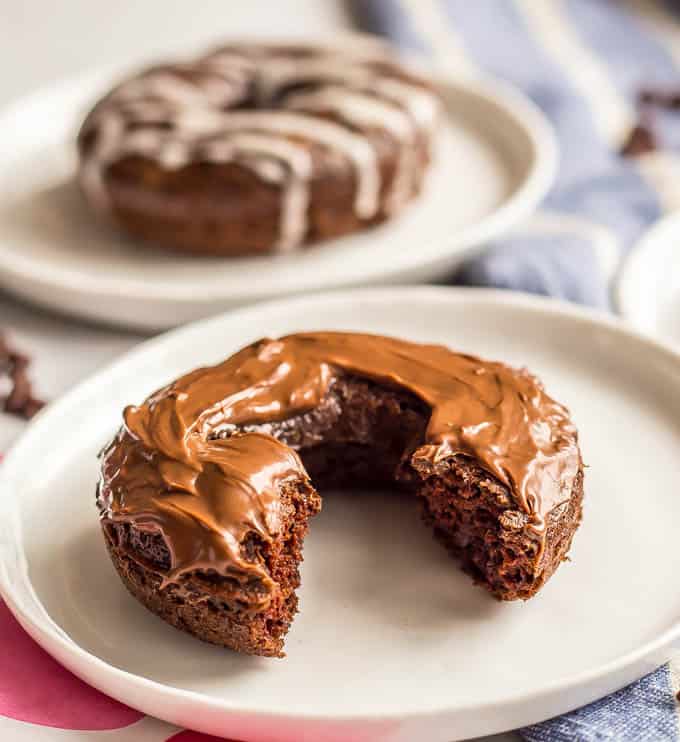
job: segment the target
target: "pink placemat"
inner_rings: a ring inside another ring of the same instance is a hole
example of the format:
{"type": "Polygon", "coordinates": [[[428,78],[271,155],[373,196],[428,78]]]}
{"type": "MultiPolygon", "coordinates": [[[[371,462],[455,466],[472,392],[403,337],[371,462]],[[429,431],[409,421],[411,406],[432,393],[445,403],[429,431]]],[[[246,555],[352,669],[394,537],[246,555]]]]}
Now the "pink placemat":
{"type": "Polygon", "coordinates": [[[0,598],[0,718],[0,739],[39,742],[68,742],[69,738],[65,731],[73,731],[73,742],[100,738],[99,732],[107,731],[106,742],[215,742],[218,738],[189,730],[179,730],[120,703],[89,686],[59,664],[36,643],[21,627],[0,598]]]}
{"type": "MultiPolygon", "coordinates": [[[[214,742],[217,738],[188,730],[178,731],[169,726],[152,719],[153,724],[142,724],[147,718],[144,714],[119,703],[89,686],[60,665],[33,641],[20,626],[4,603],[0,601],[0,717],[0,739],[23,739],[12,722],[20,722],[26,726],[26,738],[42,742],[50,740],[68,742],[69,737],[61,733],[49,733],[56,729],[82,732],[72,738],[83,741],[83,731],[97,732],[119,730],[121,736],[108,734],[105,740],[125,742],[141,738],[137,733],[143,731],[145,740],[163,742],[214,742]]],[[[92,734],[95,740],[99,735],[92,734]]]]}

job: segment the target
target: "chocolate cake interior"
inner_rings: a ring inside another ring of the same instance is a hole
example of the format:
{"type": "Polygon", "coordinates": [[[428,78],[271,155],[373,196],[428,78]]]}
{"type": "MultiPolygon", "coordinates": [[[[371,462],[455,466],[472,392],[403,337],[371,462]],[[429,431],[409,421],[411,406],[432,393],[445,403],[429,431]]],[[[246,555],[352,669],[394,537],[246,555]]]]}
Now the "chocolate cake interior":
{"type": "Polygon", "coordinates": [[[437,471],[418,470],[410,463],[410,456],[423,442],[431,410],[413,394],[351,375],[341,375],[331,386],[322,404],[311,412],[281,422],[249,427],[244,429],[269,433],[298,451],[315,487],[323,492],[328,489],[397,486],[411,490],[419,496],[424,520],[453,555],[460,559],[465,570],[501,599],[529,598],[536,590],[535,564],[540,541],[529,536],[525,528],[527,516],[514,509],[508,489],[466,456],[453,457],[437,471]]]}
{"type": "Polygon", "coordinates": [[[300,585],[299,564],[302,560],[302,548],[309,518],[317,512],[320,504],[318,496],[306,483],[290,481],[281,488],[281,501],[285,527],[280,539],[267,544],[254,532],[241,546],[243,556],[252,562],[263,561],[279,588],[264,610],[257,610],[267,593],[264,585],[255,578],[245,582],[204,570],[187,574],[181,584],[172,583],[161,590],[159,571],[167,571],[170,566],[170,553],[162,535],[156,531],[145,532],[126,523],[108,523],[105,527],[106,543],[115,565],[126,587],[144,605],[176,628],[200,636],[203,640],[233,648],[246,653],[267,656],[282,656],[283,639],[297,611],[298,602],[295,591],[300,585]]]}

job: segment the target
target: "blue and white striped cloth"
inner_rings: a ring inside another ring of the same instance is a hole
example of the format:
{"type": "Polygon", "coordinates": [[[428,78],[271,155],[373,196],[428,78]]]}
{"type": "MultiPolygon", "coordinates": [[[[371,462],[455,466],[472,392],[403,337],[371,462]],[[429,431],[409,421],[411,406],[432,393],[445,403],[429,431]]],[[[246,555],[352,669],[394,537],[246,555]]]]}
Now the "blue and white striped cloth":
{"type": "MultiPolygon", "coordinates": [[[[567,230],[562,234],[533,228],[496,243],[483,255],[466,263],[453,279],[454,283],[501,287],[549,295],[603,308],[610,304],[606,264],[614,265],[648,226],[666,211],[680,209],[680,156],[671,147],[680,145],[680,113],[674,122],[660,117],[660,140],[669,148],[624,159],[619,153],[637,120],[636,101],[641,87],[680,88],[680,17],[670,0],[359,0],[354,6],[366,30],[384,34],[406,49],[428,55],[436,65],[459,75],[491,74],[519,86],[547,115],[556,129],[562,155],[557,180],[543,207],[551,212],[578,217],[592,228],[567,230]],[[605,229],[613,253],[607,261],[593,242],[593,234],[601,235],[605,229]]],[[[667,665],[627,688],[588,706],[519,731],[530,742],[613,740],[618,742],[680,740],[680,707],[676,700],[680,663],[667,665]]]]}
{"type": "MultiPolygon", "coordinates": [[[[558,297],[597,307],[609,306],[608,276],[618,259],[662,212],[680,208],[680,155],[669,148],[627,160],[618,154],[637,119],[636,98],[642,86],[666,88],[680,83],[680,27],[670,0],[365,0],[353,3],[365,28],[384,34],[407,50],[428,54],[437,65],[459,75],[491,74],[517,85],[543,109],[555,127],[562,154],[557,182],[543,205],[544,209],[589,220],[609,231],[612,255],[603,255],[602,246],[594,250],[590,229],[580,235],[570,228],[560,240],[551,231],[543,237],[534,230],[495,244],[484,256],[466,263],[454,279],[456,283],[512,288],[558,297]]],[[[659,115],[662,142],[680,144],[680,120],[676,114],[671,118],[659,115]]]]}

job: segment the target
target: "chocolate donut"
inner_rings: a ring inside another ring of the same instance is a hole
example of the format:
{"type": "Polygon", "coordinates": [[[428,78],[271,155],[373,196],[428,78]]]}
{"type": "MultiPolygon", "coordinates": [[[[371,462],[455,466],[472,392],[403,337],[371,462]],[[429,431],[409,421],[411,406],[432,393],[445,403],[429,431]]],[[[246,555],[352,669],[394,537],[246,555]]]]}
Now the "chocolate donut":
{"type": "Polygon", "coordinates": [[[281,656],[284,636],[296,612],[302,544],[310,519],[322,506],[316,488],[398,484],[419,496],[424,519],[477,582],[502,601],[533,597],[565,557],[581,517],[583,469],[576,431],[565,408],[547,395],[539,381],[528,372],[454,352],[442,346],[421,345],[387,337],[344,333],[307,333],[253,343],[219,365],[195,370],[152,395],[143,405],[125,409],[125,424],[104,453],[97,499],[105,541],[114,564],[127,588],[148,608],[173,625],[207,641],[251,654],[281,656]]]}
{"type": "Polygon", "coordinates": [[[78,139],[80,185],[88,203],[130,234],[156,244],[201,254],[230,255],[286,251],[317,240],[346,234],[390,218],[419,192],[429,159],[440,103],[431,83],[402,66],[383,42],[362,38],[333,46],[254,44],[231,44],[192,61],[154,66],[119,84],[94,107],[83,123],[78,139]]]}

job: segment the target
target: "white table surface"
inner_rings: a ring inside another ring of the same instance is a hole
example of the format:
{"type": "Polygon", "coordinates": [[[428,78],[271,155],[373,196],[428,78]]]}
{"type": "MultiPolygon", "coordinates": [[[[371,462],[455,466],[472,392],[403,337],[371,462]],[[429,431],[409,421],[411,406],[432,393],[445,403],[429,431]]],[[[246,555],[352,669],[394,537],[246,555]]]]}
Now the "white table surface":
{"type": "MultiPolygon", "coordinates": [[[[315,37],[348,26],[350,21],[342,2],[330,0],[160,0],[103,2],[99,0],[61,0],[57,3],[48,3],[43,0],[0,0],[0,59],[0,106],[34,89],[64,77],[79,74],[94,66],[148,59],[169,51],[198,48],[234,35],[315,37]]],[[[7,331],[13,344],[34,357],[31,371],[38,395],[52,400],[77,382],[144,339],[143,335],[93,326],[32,308],[0,292],[0,328],[7,331]]],[[[24,423],[0,412],[0,452],[21,432],[24,423]]],[[[0,717],[0,738],[9,741],[19,737],[16,722],[7,722],[0,717]]],[[[42,728],[35,741],[68,740],[61,733],[42,728]]],[[[485,742],[508,742],[519,739],[518,735],[509,734],[490,738],[485,742]]],[[[101,738],[100,734],[79,732],[77,740],[101,738]]]]}

